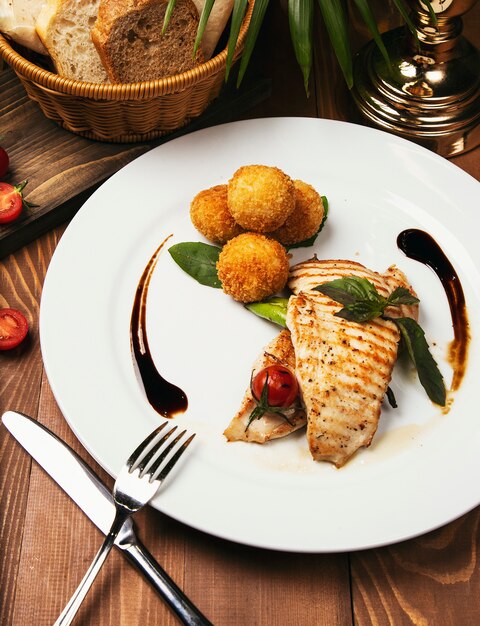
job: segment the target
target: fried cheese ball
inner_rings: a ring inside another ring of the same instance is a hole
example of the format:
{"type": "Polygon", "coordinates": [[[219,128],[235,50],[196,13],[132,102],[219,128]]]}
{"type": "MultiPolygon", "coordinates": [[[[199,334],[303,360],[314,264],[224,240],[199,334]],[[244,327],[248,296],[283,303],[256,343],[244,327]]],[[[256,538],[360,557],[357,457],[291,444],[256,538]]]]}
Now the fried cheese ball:
{"type": "Polygon", "coordinates": [[[238,168],[228,183],[228,207],[235,221],[245,229],[251,231],[265,233],[273,231],[280,227],[294,210],[295,204],[295,188],[291,178],[278,168],[264,165],[249,165],[238,168]]]}
{"type": "Polygon", "coordinates": [[[209,240],[214,243],[222,244],[243,232],[243,228],[237,224],[228,209],[227,202],[227,185],[218,185],[213,187],[199,192],[192,201],[190,207],[190,214],[191,220],[196,229],[209,240]]]}
{"type": "Polygon", "coordinates": [[[276,293],[285,287],[289,272],[289,260],[285,249],[280,243],[261,234],[248,232],[231,239],[224,247],[217,262],[217,270],[224,292],[233,297],[237,301],[247,303],[261,300],[276,293]]]}
{"type": "Polygon", "coordinates": [[[294,210],[281,227],[269,234],[274,238],[284,245],[288,246],[305,240],[311,237],[317,232],[324,217],[324,209],[321,197],[315,189],[310,185],[300,180],[294,180],[296,196],[296,201],[294,210]]]}

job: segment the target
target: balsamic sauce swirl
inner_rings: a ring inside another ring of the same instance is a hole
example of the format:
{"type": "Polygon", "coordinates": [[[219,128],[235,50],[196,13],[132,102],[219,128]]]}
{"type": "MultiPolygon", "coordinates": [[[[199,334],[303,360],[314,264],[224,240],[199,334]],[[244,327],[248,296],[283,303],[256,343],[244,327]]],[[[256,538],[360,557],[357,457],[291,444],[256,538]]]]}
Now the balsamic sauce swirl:
{"type": "Polygon", "coordinates": [[[458,390],[465,373],[468,356],[470,337],[469,323],[464,293],[458,274],[449,260],[436,241],[426,232],[415,229],[408,229],[400,233],[397,238],[397,245],[407,256],[428,266],[436,273],[442,284],[448,300],[454,333],[454,338],[449,347],[448,358],[453,370],[452,390],[458,390]]]}
{"type": "MultiPolygon", "coordinates": [[[[448,300],[454,333],[454,338],[449,347],[449,360],[453,368],[452,390],[458,389],[464,376],[467,362],[470,338],[469,324],[464,293],[457,272],[436,241],[426,232],[416,229],[406,229],[397,236],[397,245],[407,256],[428,266],[435,272],[442,284],[448,300]]],[[[149,285],[160,253],[168,237],[157,249],[149,261],[138,283],[131,316],[130,333],[133,356],[149,403],[161,415],[168,418],[185,411],[188,405],[188,400],[184,391],[163,378],[156,368],[149,347],[146,331],[146,305],[149,285]]]]}
{"type": "Polygon", "coordinates": [[[148,400],[152,407],[161,415],[168,418],[185,411],[188,405],[187,397],[183,390],[163,378],[156,368],[149,347],[146,329],[146,305],[149,285],[161,250],[166,242],[168,237],[157,249],[149,261],[138,283],[131,316],[130,333],[133,356],[148,400]]]}

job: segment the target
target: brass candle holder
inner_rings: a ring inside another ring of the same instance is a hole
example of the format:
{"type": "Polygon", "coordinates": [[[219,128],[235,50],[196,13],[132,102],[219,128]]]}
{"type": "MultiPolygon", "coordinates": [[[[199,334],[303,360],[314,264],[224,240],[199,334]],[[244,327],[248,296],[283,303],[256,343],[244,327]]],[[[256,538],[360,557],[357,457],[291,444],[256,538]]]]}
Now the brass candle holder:
{"type": "Polygon", "coordinates": [[[462,34],[462,16],[474,6],[477,0],[433,0],[432,6],[436,16],[436,24],[427,7],[421,0],[408,0],[412,10],[411,18],[417,32],[418,40],[405,25],[385,33],[382,37],[390,59],[389,65],[373,41],[366,45],[356,57],[354,65],[354,86],[352,93],[356,106],[367,123],[414,141],[446,157],[456,155],[474,148],[480,144],[480,53],[462,34]]]}

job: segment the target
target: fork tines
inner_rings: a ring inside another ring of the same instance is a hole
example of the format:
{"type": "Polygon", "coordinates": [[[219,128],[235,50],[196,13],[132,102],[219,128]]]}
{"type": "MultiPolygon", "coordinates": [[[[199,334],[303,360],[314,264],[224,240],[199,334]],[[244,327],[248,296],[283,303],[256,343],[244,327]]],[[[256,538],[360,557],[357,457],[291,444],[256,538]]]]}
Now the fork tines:
{"type": "Polygon", "coordinates": [[[130,457],[127,463],[129,468],[129,472],[138,471],[141,479],[148,473],[149,478],[149,482],[157,481],[162,482],[180,458],[195,436],[195,432],[180,444],[181,440],[187,434],[185,429],[164,447],[164,445],[177,429],[176,425],[164,432],[162,437],[162,432],[168,424],[168,422],[164,422],[145,439],[137,448],[130,457]],[[168,458],[170,454],[177,446],[176,451],[168,458]]]}

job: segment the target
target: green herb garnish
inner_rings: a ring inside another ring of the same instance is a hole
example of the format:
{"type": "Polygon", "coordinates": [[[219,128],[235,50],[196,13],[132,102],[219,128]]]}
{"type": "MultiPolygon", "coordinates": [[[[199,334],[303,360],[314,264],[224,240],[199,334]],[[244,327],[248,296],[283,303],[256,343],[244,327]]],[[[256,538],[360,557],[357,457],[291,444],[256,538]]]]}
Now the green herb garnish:
{"type": "MultiPolygon", "coordinates": [[[[248,423],[245,428],[245,432],[247,431],[254,419],[260,419],[264,414],[268,412],[277,414],[284,418],[284,419],[289,425],[293,426],[292,422],[288,418],[284,412],[286,407],[271,406],[268,402],[268,387],[269,375],[267,371],[264,385],[263,386],[260,399],[257,399],[252,392],[252,396],[256,404],[256,405],[249,417],[248,423]]],[[[252,371],[251,386],[252,384],[253,372],[252,371]]]]}
{"type": "Polygon", "coordinates": [[[433,402],[441,406],[445,406],[446,402],[446,392],[444,382],[436,363],[431,354],[426,340],[424,331],[414,319],[408,317],[400,318],[395,318],[385,317],[395,323],[401,332],[403,342],[412,361],[416,367],[420,382],[433,402]]]}
{"type": "Polygon", "coordinates": [[[221,250],[220,248],[200,242],[186,242],[177,244],[169,248],[169,252],[176,263],[187,273],[201,284],[215,288],[221,288],[221,281],[219,280],[216,266],[221,250]]]}
{"type": "Polygon", "coordinates": [[[412,295],[406,288],[398,287],[386,298],[380,295],[373,284],[367,279],[353,276],[334,280],[313,288],[328,296],[332,299],[344,305],[344,308],[334,314],[350,321],[362,322],[382,316],[387,306],[411,305],[419,302],[418,298],[412,295]]]}
{"type": "Polygon", "coordinates": [[[412,361],[416,368],[421,383],[430,399],[435,403],[441,406],[445,406],[446,400],[446,392],[443,378],[434,359],[429,350],[424,331],[414,319],[409,317],[396,318],[384,315],[385,309],[390,306],[410,305],[420,302],[407,289],[400,287],[396,289],[386,298],[380,295],[373,284],[366,279],[352,276],[332,281],[315,287],[318,291],[345,306],[334,314],[350,321],[363,322],[379,317],[390,320],[396,324],[400,331],[403,342],[412,361]]]}
{"type": "Polygon", "coordinates": [[[287,312],[288,298],[273,297],[263,301],[246,304],[244,306],[250,311],[260,317],[268,320],[282,327],[286,328],[286,316],[287,312]]]}

